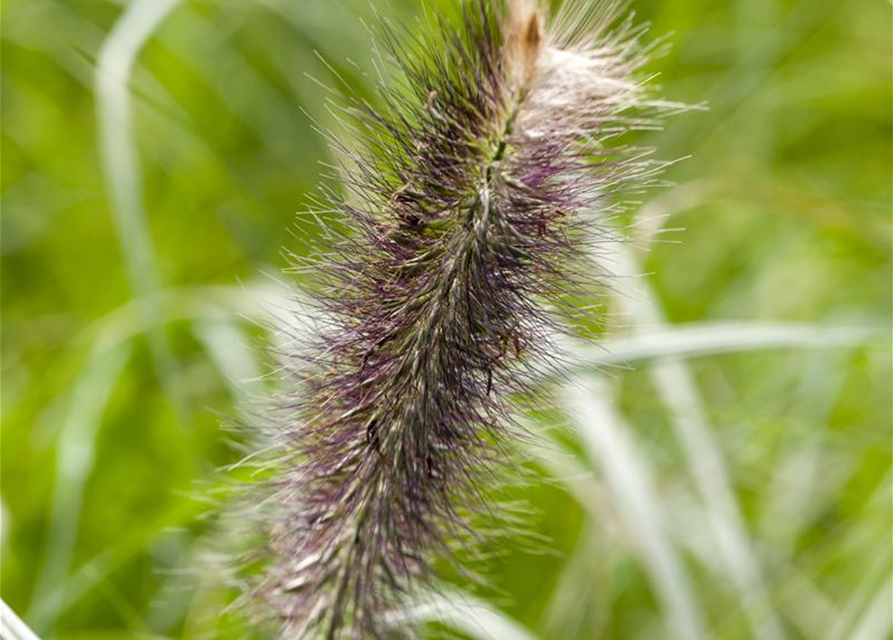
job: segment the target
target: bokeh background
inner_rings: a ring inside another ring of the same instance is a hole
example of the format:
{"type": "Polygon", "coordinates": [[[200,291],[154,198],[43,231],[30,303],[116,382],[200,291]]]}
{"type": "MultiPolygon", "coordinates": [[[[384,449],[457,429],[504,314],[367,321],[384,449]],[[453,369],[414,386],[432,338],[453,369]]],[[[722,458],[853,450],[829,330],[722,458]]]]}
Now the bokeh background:
{"type": "MultiPolygon", "coordinates": [[[[607,258],[618,277],[604,307],[612,321],[601,349],[586,352],[593,365],[555,392],[556,412],[528,418],[547,437],[552,444],[530,452],[535,479],[514,491],[533,511],[526,528],[541,538],[498,534],[475,565],[490,581],[475,591],[460,582],[420,617],[439,618],[431,632],[501,640],[784,640],[885,640],[891,637],[891,2],[885,0],[635,0],[634,9],[673,48],[650,65],[668,98],[710,107],[675,117],[661,130],[638,136],[665,160],[692,156],[669,169],[672,186],[649,193],[607,258]]],[[[274,387],[262,347],[278,340],[264,323],[288,302],[285,250],[302,251],[301,237],[318,233],[312,222],[296,217],[331,157],[313,124],[334,125],[320,88],[337,74],[367,93],[372,11],[410,23],[421,5],[405,0],[4,0],[2,12],[2,596],[44,639],[255,638],[263,634],[223,611],[233,592],[219,589],[220,576],[208,558],[218,546],[215,505],[225,500],[240,437],[220,425],[239,416],[239,403],[274,387]]],[[[450,8],[456,0],[428,0],[450,8]]]]}

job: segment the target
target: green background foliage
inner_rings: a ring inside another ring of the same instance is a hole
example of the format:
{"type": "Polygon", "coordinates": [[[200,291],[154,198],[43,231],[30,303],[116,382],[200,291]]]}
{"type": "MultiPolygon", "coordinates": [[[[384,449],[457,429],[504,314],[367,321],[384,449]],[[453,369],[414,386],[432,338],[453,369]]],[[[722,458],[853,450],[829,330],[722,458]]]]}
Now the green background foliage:
{"type": "MultiPolygon", "coordinates": [[[[434,635],[449,628],[472,637],[572,640],[665,638],[875,640],[890,638],[891,196],[891,4],[886,0],[636,0],[634,9],[673,48],[649,65],[669,99],[708,104],[640,137],[666,159],[692,156],[667,172],[673,185],[650,193],[631,221],[625,260],[638,278],[617,278],[605,347],[628,364],[577,374],[576,390],[557,390],[555,414],[529,417],[552,444],[530,454],[535,478],[511,492],[534,512],[524,527],[542,540],[507,532],[494,536],[469,562],[489,580],[474,596],[442,598],[434,635]]],[[[271,392],[264,347],[278,340],[264,322],[285,301],[279,280],[289,251],[301,252],[317,223],[297,216],[332,157],[316,129],[336,126],[322,90],[310,77],[331,85],[336,72],[362,92],[369,92],[371,5],[364,0],[184,0],[147,36],[122,95],[106,82],[132,37],[121,17],[137,5],[113,0],[8,0],[2,9],[2,597],[46,639],[247,638],[263,634],[224,608],[234,594],[220,587],[215,503],[225,501],[240,436],[222,429],[246,397],[271,392]],[[138,183],[126,181],[128,143],[136,149],[138,183]],[[130,104],[131,126],[122,128],[114,110],[130,104]]],[[[374,2],[384,16],[411,24],[415,1],[374,2]]]]}

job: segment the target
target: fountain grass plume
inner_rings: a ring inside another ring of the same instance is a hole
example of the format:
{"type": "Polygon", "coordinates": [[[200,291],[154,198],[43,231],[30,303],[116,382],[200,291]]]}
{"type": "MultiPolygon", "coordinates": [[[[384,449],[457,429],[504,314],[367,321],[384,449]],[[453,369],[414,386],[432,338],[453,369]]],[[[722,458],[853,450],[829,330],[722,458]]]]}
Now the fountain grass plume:
{"type": "Polygon", "coordinates": [[[358,150],[336,143],[346,197],[326,188],[321,208],[339,212],[349,231],[328,230],[323,260],[314,261],[315,300],[324,319],[313,342],[287,355],[283,397],[270,430],[280,459],[263,515],[270,537],[269,562],[253,592],[282,620],[283,638],[383,638],[412,633],[393,626],[393,612],[432,580],[432,559],[448,557],[453,542],[475,535],[472,514],[486,505],[483,489],[511,456],[517,432],[511,398],[531,397],[536,369],[557,364],[552,336],[576,310],[570,301],[594,279],[585,254],[605,235],[599,224],[622,207],[623,193],[646,187],[660,167],[644,150],[628,146],[619,137],[630,130],[654,127],[668,105],[653,99],[636,75],[649,52],[641,43],[642,29],[620,19],[617,5],[566,0],[554,14],[537,1],[466,0],[457,21],[435,15],[425,35],[384,28],[385,53],[380,59],[398,71],[379,88],[376,107],[351,97],[346,112],[358,150]]]}

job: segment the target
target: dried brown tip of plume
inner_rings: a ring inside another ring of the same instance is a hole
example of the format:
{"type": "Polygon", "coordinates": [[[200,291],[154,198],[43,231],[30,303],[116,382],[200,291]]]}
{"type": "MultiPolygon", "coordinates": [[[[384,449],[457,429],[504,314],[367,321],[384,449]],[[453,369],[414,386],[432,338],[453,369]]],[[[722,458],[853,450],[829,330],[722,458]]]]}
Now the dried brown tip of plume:
{"type": "Polygon", "coordinates": [[[506,40],[506,57],[514,84],[514,89],[523,90],[529,87],[535,75],[537,62],[544,38],[544,23],[541,9],[538,0],[511,0],[508,8],[506,40]]]}

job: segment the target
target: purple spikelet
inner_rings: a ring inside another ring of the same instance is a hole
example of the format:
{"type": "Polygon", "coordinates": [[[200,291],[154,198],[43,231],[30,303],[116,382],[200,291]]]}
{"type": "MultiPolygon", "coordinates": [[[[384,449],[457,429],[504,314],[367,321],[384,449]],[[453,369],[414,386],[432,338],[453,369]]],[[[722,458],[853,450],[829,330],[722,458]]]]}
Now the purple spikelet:
{"type": "Polygon", "coordinates": [[[383,87],[379,110],[357,103],[352,110],[363,147],[356,155],[340,146],[347,200],[327,192],[328,206],[344,213],[351,233],[332,233],[324,264],[316,266],[325,323],[315,344],[292,357],[285,384],[290,390],[274,433],[284,471],[275,478],[271,530],[273,559],[255,591],[282,616],[285,638],[382,638],[394,635],[386,616],[429,577],[432,559],[449,553],[449,543],[468,529],[467,513],[480,506],[478,485],[510,451],[514,432],[509,397],[530,395],[532,373],[555,353],[550,338],[570,309],[566,298],[588,280],[585,254],[599,236],[598,221],[618,208],[616,193],[648,183],[657,166],[640,151],[609,143],[625,130],[650,127],[662,105],[647,98],[632,75],[644,59],[636,31],[627,22],[612,30],[616,11],[570,0],[552,17],[534,0],[507,3],[466,0],[459,29],[438,18],[440,38],[405,46],[387,38],[403,79],[383,87]]]}

